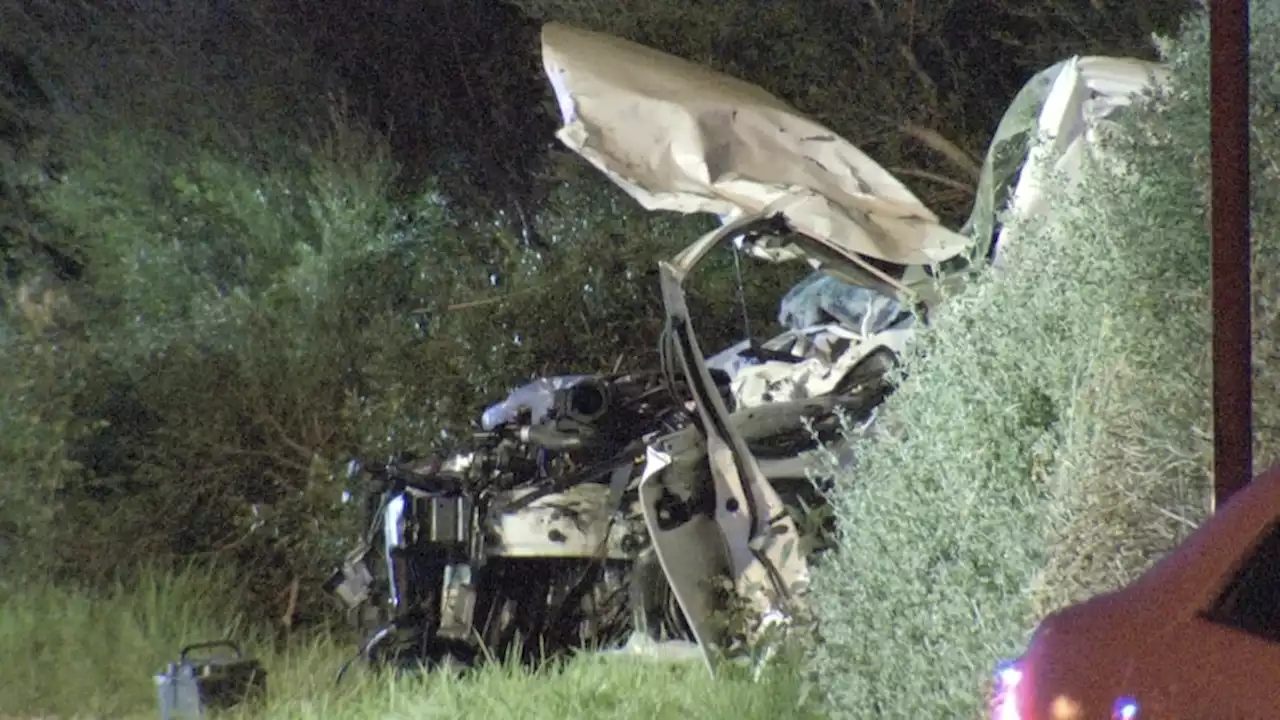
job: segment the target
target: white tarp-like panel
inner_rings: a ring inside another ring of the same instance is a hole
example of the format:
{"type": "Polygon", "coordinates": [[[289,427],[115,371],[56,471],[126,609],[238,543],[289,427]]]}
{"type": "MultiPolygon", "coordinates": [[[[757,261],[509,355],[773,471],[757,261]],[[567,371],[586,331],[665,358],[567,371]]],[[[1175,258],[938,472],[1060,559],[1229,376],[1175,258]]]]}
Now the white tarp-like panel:
{"type": "Polygon", "coordinates": [[[561,109],[563,125],[556,135],[565,145],[589,161],[647,208],[733,217],[759,211],[789,194],[806,198],[783,212],[795,230],[844,250],[900,264],[921,265],[937,263],[970,249],[969,239],[939,224],[938,218],[896,178],[852,144],[759,87],[659,51],[614,37],[550,22],[542,31],[542,60],[561,109]]]}
{"type": "MultiPolygon", "coordinates": [[[[1050,208],[1051,198],[1044,195],[1045,172],[1063,173],[1070,181],[1078,177],[1083,153],[1093,151],[1096,128],[1118,109],[1128,106],[1137,94],[1153,84],[1161,84],[1167,80],[1167,70],[1157,63],[1133,58],[1087,56],[1070,58],[1043,71],[1029,81],[1002,120],[984,169],[984,176],[999,172],[1002,177],[985,177],[968,228],[989,232],[995,223],[994,215],[1005,208],[995,206],[991,196],[996,193],[996,185],[1015,182],[1009,201],[1010,210],[1022,217],[1044,217],[1050,208]],[[1002,141],[1021,134],[1021,153],[1009,153],[1004,167],[997,168],[995,155],[1002,141]],[[1019,161],[1016,171],[1011,161],[1019,161]]],[[[999,264],[999,252],[1016,239],[1017,231],[1005,226],[1000,232],[995,261],[999,264]]]]}

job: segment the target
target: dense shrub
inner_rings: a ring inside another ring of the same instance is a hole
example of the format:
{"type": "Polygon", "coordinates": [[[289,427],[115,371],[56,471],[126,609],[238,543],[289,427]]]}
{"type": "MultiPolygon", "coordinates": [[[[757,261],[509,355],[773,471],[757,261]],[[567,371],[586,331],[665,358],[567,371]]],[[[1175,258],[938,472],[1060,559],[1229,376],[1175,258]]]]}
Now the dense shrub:
{"type": "MultiPolygon", "coordinates": [[[[86,582],[105,580],[141,559],[162,564],[212,557],[246,571],[264,613],[315,618],[320,582],[351,533],[340,468],[350,457],[429,452],[463,434],[486,404],[531,374],[653,366],[661,323],[655,264],[707,229],[707,219],[649,215],[573,160],[547,165],[548,203],[531,218],[547,247],[530,248],[499,218],[462,209],[427,180],[408,192],[386,141],[343,101],[322,72],[289,80],[317,58],[252,21],[252,4],[187,5],[142,13],[124,5],[101,8],[54,3],[34,15],[6,5],[17,38],[14,64],[33,76],[39,98],[7,86],[6,139],[5,217],[22,231],[6,237],[0,348],[8,371],[0,379],[0,553],[21,543],[24,562],[86,582]],[[224,44],[228,26],[245,45],[224,44]],[[275,61],[279,74],[254,78],[275,61]]],[[[709,345],[726,343],[742,332],[731,256],[723,256],[699,280],[698,306],[709,345]]],[[[767,293],[749,302],[755,316],[772,316],[767,293]]]]}
{"type": "MultiPolygon", "coordinates": [[[[906,364],[907,380],[889,403],[880,432],[862,443],[858,466],[840,474],[833,500],[841,525],[838,553],[824,563],[814,585],[823,641],[812,660],[835,717],[968,717],[978,713],[987,676],[997,660],[1016,655],[1039,617],[1063,605],[1124,584],[1177,542],[1206,512],[1211,442],[1208,192],[1209,106],[1207,18],[1199,13],[1162,50],[1173,71],[1173,90],[1146,98],[1120,121],[1121,130],[1103,144],[1111,160],[1088,165],[1079,187],[1061,187],[1051,223],[1019,218],[1029,234],[1008,250],[1008,269],[983,279],[941,312],[906,364]]],[[[1280,59],[1280,12],[1273,3],[1253,3],[1253,142],[1258,464],[1276,458],[1277,378],[1271,359],[1277,350],[1276,274],[1280,269],[1280,196],[1274,191],[1280,154],[1280,83],[1273,71],[1280,59]]]]}

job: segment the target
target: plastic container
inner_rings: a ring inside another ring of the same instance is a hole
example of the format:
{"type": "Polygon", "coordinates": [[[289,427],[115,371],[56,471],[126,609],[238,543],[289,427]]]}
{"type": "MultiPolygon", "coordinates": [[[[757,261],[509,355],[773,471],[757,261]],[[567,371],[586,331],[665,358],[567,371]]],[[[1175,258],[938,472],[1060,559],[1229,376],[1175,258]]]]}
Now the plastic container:
{"type": "Polygon", "coordinates": [[[195,720],[203,718],[208,709],[225,709],[244,701],[259,698],[265,691],[266,672],[257,661],[246,657],[239,646],[229,639],[186,646],[181,650],[178,662],[169,664],[164,671],[155,676],[161,720],[195,720]],[[227,649],[232,653],[196,658],[192,657],[195,652],[212,650],[219,648],[227,649]]]}

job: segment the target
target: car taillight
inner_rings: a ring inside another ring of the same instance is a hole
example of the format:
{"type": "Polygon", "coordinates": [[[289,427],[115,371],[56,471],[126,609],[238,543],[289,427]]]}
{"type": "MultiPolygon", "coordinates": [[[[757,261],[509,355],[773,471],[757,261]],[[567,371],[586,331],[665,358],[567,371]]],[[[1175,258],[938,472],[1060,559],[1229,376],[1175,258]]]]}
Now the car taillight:
{"type": "Polygon", "coordinates": [[[993,694],[991,705],[991,720],[1024,720],[1020,707],[1020,690],[1023,680],[1023,672],[1017,661],[1001,664],[997,669],[995,674],[993,694]]]}

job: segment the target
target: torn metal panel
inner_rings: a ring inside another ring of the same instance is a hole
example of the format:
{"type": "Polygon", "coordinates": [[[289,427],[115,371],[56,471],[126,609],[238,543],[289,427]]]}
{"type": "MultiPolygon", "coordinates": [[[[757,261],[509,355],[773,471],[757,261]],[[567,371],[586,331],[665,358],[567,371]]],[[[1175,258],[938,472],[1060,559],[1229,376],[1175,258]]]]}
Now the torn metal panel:
{"type": "Polygon", "coordinates": [[[486,509],[483,528],[486,534],[484,547],[485,555],[518,558],[538,557],[555,558],[598,558],[631,559],[635,548],[645,545],[642,538],[633,537],[635,528],[628,523],[615,521],[613,508],[609,507],[610,489],[608,485],[583,483],[549,495],[534,485],[494,494],[486,509]]]}
{"type": "MultiPolygon", "coordinates": [[[[798,527],[735,425],[712,377],[691,324],[683,282],[714,247],[769,220],[750,216],[734,220],[698,239],[672,261],[659,263],[662,297],[667,316],[666,351],[690,389],[709,475],[709,484],[702,487],[714,504],[710,513],[696,515],[664,531],[669,538],[675,531],[689,534],[685,541],[698,543],[704,553],[711,547],[724,547],[727,553],[729,580],[738,597],[746,602],[760,620],[793,611],[809,583],[809,566],[800,548],[798,527]]],[[[707,584],[723,577],[724,569],[702,577],[689,566],[690,546],[681,551],[673,538],[665,545],[654,538],[655,545],[670,585],[712,664],[715,649],[725,647],[728,636],[714,619],[716,590],[707,584]]],[[[655,505],[663,490],[653,486],[641,500],[651,532],[661,525],[655,505]]],[[[661,474],[648,482],[661,482],[661,474]]]]}
{"type": "Polygon", "coordinates": [[[1000,227],[997,215],[1006,209],[1022,214],[1042,215],[1049,205],[1041,187],[1047,172],[1065,173],[1067,177],[1077,178],[1083,153],[1094,151],[1098,128],[1145,89],[1166,83],[1169,71],[1157,63],[1131,58],[1085,56],[1066,59],[1033,76],[1022,88],[1002,117],[985,158],[972,212],[962,230],[985,246],[998,237],[992,259],[998,264],[1001,249],[1016,240],[1016,230],[1000,227]]]}
{"type": "Polygon", "coordinates": [[[904,265],[935,264],[968,250],[969,240],[939,224],[939,218],[896,178],[852,144],[759,87],[659,51],[607,35],[550,22],[542,31],[543,62],[563,116],[558,138],[649,209],[712,214],[730,218],[758,212],[790,194],[800,199],[782,212],[795,231],[833,244],[841,250],[904,265]]]}
{"type": "Polygon", "coordinates": [[[503,400],[487,408],[481,416],[481,428],[486,431],[491,431],[505,424],[516,422],[522,412],[528,412],[530,422],[541,423],[553,407],[556,393],[573,386],[593,376],[578,374],[543,377],[527,383],[516,388],[503,400]]]}

